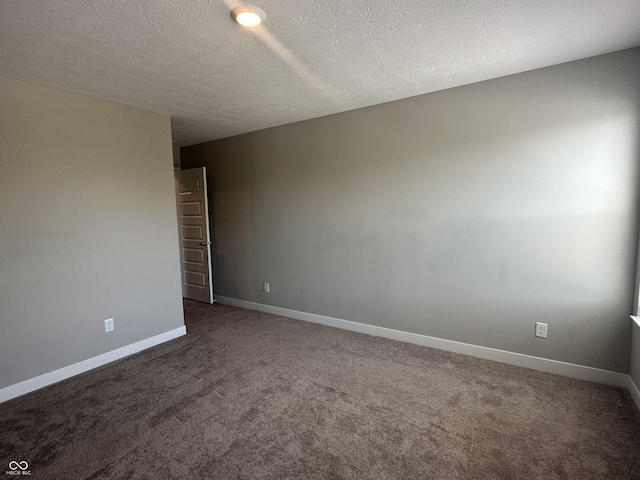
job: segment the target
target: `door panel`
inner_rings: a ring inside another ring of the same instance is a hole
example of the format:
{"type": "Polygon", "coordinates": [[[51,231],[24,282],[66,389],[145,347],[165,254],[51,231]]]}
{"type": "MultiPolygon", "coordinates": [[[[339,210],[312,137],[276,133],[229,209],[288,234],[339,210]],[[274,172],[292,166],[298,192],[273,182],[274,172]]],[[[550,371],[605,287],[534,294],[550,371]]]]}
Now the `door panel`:
{"type": "Polygon", "coordinates": [[[207,192],[206,170],[205,166],[176,172],[176,195],[178,219],[182,285],[183,297],[208,303],[213,303],[213,285],[210,259],[211,255],[207,192]]]}

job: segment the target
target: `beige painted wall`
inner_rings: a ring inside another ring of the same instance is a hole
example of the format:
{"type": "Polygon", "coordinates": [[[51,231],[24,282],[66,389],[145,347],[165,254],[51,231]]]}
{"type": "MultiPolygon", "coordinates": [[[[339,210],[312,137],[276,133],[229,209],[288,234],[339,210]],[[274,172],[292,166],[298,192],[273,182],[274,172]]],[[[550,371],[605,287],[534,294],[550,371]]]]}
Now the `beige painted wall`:
{"type": "Polygon", "coordinates": [[[0,388],[43,374],[179,327],[183,325],[173,175],[170,119],[166,116],[10,79],[0,77],[0,342],[0,388]],[[104,333],[104,319],[115,318],[115,332],[104,333]]]}
{"type": "Polygon", "coordinates": [[[224,296],[620,372],[628,372],[631,334],[628,316],[632,309],[637,236],[640,84],[640,50],[635,49],[198,145],[181,150],[182,168],[205,165],[209,168],[216,294],[224,296]],[[549,339],[534,338],[534,322],[549,323],[549,339]],[[271,294],[262,293],[262,282],[271,282],[271,294]]]}

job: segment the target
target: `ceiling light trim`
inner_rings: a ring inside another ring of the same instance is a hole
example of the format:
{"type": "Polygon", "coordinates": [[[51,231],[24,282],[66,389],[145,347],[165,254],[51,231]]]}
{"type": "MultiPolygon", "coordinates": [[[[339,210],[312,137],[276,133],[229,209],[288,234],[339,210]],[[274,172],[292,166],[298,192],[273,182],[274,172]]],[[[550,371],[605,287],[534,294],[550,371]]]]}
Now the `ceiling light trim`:
{"type": "Polygon", "coordinates": [[[231,10],[231,16],[235,22],[245,27],[256,27],[265,21],[266,15],[262,9],[251,5],[239,5],[231,10]]]}

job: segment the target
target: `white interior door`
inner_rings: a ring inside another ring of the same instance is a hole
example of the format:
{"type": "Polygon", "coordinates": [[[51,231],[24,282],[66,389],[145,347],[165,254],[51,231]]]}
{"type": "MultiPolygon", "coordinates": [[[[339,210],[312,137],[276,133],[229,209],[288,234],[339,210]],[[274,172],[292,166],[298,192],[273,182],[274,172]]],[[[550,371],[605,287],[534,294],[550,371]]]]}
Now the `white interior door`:
{"type": "Polygon", "coordinates": [[[208,303],[213,303],[213,288],[211,264],[210,260],[211,252],[207,191],[206,170],[205,166],[175,172],[180,254],[183,297],[208,303]]]}

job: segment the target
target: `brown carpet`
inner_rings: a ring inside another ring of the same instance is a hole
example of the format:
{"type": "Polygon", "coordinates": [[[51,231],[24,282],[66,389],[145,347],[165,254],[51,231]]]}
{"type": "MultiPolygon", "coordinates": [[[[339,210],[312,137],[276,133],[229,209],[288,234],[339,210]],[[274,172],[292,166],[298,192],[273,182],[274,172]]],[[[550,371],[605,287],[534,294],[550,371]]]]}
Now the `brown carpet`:
{"type": "Polygon", "coordinates": [[[0,405],[0,475],[4,475],[10,461],[28,461],[34,479],[174,479],[330,479],[640,479],[640,415],[626,391],[522,368],[226,306],[185,302],[188,336],[0,405]]]}

